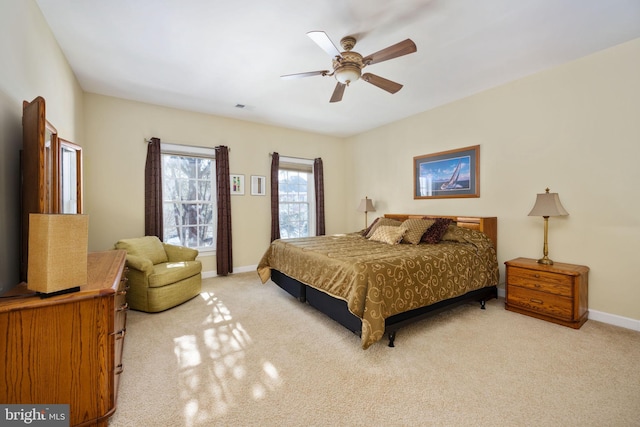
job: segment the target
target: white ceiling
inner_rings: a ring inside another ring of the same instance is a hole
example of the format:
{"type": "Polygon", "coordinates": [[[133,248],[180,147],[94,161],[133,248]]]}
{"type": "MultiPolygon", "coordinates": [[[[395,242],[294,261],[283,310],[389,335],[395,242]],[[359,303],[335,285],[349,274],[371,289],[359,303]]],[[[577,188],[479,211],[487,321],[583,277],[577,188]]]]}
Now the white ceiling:
{"type": "Polygon", "coordinates": [[[84,91],[221,116],[339,136],[357,134],[632,39],[640,37],[640,0],[315,0],[36,0],[84,91]],[[331,58],[305,34],[313,30],[324,30],[337,46],[344,35],[355,35],[358,41],[353,50],[365,56],[410,37],[416,43],[418,52],[367,67],[367,71],[405,85],[394,96],[361,80],[348,86],[341,103],[328,103],[336,83],[333,77],[318,76],[284,81],[278,76],[300,72],[331,69],[331,58]]]}

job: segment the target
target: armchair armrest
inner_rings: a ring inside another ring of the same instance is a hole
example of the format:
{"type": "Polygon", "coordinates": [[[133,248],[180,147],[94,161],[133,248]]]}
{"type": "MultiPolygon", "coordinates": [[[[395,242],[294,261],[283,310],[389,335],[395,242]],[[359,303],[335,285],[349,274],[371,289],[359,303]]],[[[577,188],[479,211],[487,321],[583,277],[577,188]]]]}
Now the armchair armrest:
{"type": "Polygon", "coordinates": [[[126,261],[127,265],[131,268],[145,273],[145,276],[149,274],[153,271],[153,263],[148,259],[143,257],[132,255],[126,255],[126,261]]]}
{"type": "Polygon", "coordinates": [[[181,246],[174,245],[163,243],[164,248],[168,258],[168,262],[194,261],[199,254],[198,250],[181,246]]]}

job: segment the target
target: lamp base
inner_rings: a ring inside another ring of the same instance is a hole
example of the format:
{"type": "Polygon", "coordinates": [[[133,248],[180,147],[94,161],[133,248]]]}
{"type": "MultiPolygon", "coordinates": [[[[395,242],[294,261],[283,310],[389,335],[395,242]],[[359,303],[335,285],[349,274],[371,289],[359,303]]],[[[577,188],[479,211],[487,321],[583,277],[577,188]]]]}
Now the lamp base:
{"type": "Polygon", "coordinates": [[[36,292],[37,295],[42,299],[48,298],[69,293],[77,292],[80,291],[80,286],[70,288],[56,291],[49,293],[40,292],[36,292]]]}
{"type": "Polygon", "coordinates": [[[552,265],[554,264],[553,261],[546,256],[545,256],[542,258],[537,260],[537,263],[545,265],[552,265]]]}

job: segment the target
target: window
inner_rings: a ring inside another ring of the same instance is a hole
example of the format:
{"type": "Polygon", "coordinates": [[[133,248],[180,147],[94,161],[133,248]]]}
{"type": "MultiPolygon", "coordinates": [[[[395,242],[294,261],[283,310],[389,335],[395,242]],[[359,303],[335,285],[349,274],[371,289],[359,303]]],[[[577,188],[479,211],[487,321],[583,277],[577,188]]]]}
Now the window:
{"type": "Polygon", "coordinates": [[[315,205],[313,171],[313,161],[309,160],[280,157],[278,183],[280,232],[281,238],[289,238],[304,237],[315,235],[315,205]]]}
{"type": "Polygon", "coordinates": [[[164,242],[188,247],[204,251],[215,250],[216,240],[216,222],[215,163],[214,150],[210,149],[163,144],[162,151],[164,242]]]}

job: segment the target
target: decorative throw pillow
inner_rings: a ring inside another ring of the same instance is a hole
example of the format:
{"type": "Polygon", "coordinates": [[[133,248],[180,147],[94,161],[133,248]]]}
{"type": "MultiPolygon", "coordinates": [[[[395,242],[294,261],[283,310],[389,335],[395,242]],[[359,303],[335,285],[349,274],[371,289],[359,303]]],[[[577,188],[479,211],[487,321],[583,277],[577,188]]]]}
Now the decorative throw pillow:
{"type": "Polygon", "coordinates": [[[416,244],[420,243],[421,239],[423,235],[435,222],[435,220],[419,219],[408,219],[403,222],[401,226],[407,229],[403,237],[402,243],[416,244]]]}
{"type": "Polygon", "coordinates": [[[436,218],[434,223],[423,235],[421,241],[426,243],[433,244],[439,243],[446,232],[449,226],[452,222],[452,220],[447,218],[436,218]]]}
{"type": "Polygon", "coordinates": [[[371,237],[377,228],[381,226],[394,226],[398,227],[403,223],[399,221],[389,218],[379,217],[372,226],[368,233],[364,236],[367,238],[371,238],[371,237]]]}
{"type": "Polygon", "coordinates": [[[373,234],[370,238],[370,240],[377,241],[393,245],[400,243],[406,230],[404,227],[394,226],[384,226],[384,225],[376,228],[373,234]]]}
{"type": "Polygon", "coordinates": [[[366,228],[361,232],[361,235],[366,237],[370,232],[372,229],[380,219],[382,217],[378,217],[366,228]]]}

